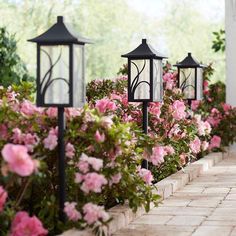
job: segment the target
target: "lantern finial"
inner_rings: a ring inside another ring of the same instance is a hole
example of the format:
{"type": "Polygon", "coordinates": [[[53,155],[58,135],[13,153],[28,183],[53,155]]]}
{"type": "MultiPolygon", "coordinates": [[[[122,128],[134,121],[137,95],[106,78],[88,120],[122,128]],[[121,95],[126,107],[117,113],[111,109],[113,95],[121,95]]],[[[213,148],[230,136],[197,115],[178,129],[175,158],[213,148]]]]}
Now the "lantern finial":
{"type": "Polygon", "coordinates": [[[63,23],[63,16],[57,16],[57,23],[63,23]]]}
{"type": "Polygon", "coordinates": [[[142,39],[142,44],[147,44],[147,39],[142,39]]]}

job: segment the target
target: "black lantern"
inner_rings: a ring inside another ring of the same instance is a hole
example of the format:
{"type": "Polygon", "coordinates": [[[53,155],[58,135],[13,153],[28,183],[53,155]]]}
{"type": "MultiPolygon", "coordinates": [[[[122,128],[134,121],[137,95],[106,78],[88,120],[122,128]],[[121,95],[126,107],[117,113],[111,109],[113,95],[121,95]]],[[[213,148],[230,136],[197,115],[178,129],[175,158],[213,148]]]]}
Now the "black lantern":
{"type": "Polygon", "coordinates": [[[203,96],[203,69],[205,66],[201,64],[196,60],[192,57],[191,53],[188,53],[188,55],[184,60],[180,62],[175,65],[178,69],[178,76],[177,85],[182,91],[184,95],[184,99],[188,100],[188,101],[190,105],[192,100],[202,100],[203,96]]]}
{"type": "MultiPolygon", "coordinates": [[[[162,79],[163,75],[162,68],[162,60],[167,57],[160,54],[148,44],[146,39],[142,39],[142,43],[137,48],[130,52],[121,56],[128,58],[128,102],[143,102],[143,130],[147,135],[148,129],[148,103],[162,101],[163,95],[163,84],[162,79]]],[[[148,163],[145,159],[142,163],[142,167],[148,169],[148,163]]]]}
{"type": "Polygon", "coordinates": [[[83,105],[85,101],[85,95],[84,56],[84,45],[90,41],[71,33],[72,32],[69,27],[64,24],[62,16],[57,16],[57,23],[53,25],[53,26],[44,33],[37,37],[28,41],[37,43],[37,106],[46,107],[79,107],[83,105]]]}
{"type": "Polygon", "coordinates": [[[160,54],[155,50],[147,43],[146,39],[142,39],[142,43],[137,48],[130,52],[121,56],[128,58],[128,102],[152,102],[161,101],[163,96],[162,69],[162,60],[167,57],[160,54]]]}
{"type": "Polygon", "coordinates": [[[63,222],[65,222],[64,206],[66,195],[65,156],[64,134],[65,130],[64,107],[81,107],[85,102],[85,78],[84,45],[89,42],[88,40],[72,33],[71,29],[63,22],[63,16],[57,16],[57,23],[55,24],[44,33],[37,37],[28,41],[37,43],[37,91],[36,100],[37,106],[44,107],[58,107],[58,144],[59,158],[58,162],[59,182],[59,219],[63,222]]]}

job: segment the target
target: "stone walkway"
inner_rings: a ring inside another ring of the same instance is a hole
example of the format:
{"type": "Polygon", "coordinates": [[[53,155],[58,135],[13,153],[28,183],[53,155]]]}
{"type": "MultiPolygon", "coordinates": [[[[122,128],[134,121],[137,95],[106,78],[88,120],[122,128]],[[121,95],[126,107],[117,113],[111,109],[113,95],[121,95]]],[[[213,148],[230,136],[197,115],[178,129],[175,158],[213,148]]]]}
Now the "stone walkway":
{"type": "Polygon", "coordinates": [[[115,233],[113,236],[192,236],[236,236],[236,157],[225,159],[204,173],[180,190],[175,192],[172,196],[160,203],[159,207],[153,209],[148,213],[138,218],[125,228],[115,233]]]}

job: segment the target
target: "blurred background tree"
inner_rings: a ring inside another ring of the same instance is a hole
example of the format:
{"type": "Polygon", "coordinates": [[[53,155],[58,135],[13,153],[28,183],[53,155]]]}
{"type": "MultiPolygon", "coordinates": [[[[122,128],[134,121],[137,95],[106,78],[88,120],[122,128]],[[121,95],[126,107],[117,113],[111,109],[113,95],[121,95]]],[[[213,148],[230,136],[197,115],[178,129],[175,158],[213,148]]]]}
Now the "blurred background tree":
{"type": "Polygon", "coordinates": [[[110,78],[115,77],[119,69],[127,61],[119,56],[131,50],[140,43],[142,38],[146,37],[154,47],[158,49],[160,52],[169,56],[169,61],[173,63],[184,58],[189,50],[197,58],[208,65],[211,61],[215,69],[214,80],[219,80],[224,81],[225,77],[225,58],[224,54],[216,54],[211,50],[213,37],[212,32],[224,27],[224,0],[186,0],[168,0],[164,1],[160,0],[62,0],[0,0],[0,27],[6,26],[8,31],[13,34],[15,33],[18,44],[18,53],[22,58],[31,74],[35,76],[36,56],[35,45],[26,41],[31,38],[43,32],[56,21],[56,16],[61,15],[65,16],[67,22],[71,22],[73,25],[82,35],[92,39],[94,43],[86,48],[87,65],[86,70],[86,77],[88,81],[98,78],[110,78]]]}

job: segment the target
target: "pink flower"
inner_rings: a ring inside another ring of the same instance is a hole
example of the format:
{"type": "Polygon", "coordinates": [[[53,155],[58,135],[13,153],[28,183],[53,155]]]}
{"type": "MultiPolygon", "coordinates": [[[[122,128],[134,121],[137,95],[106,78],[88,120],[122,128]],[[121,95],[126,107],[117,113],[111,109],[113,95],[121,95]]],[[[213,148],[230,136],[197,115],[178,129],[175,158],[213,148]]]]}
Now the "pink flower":
{"type": "Polygon", "coordinates": [[[224,111],[227,112],[232,109],[231,105],[224,103],[222,105],[224,111]]]}
{"type": "Polygon", "coordinates": [[[8,164],[9,170],[21,176],[28,176],[32,174],[35,169],[35,163],[28,154],[27,152],[27,148],[26,147],[22,145],[7,144],[3,147],[2,151],[2,155],[4,159],[8,164]]]}
{"type": "Polygon", "coordinates": [[[203,151],[206,151],[208,149],[209,145],[210,144],[206,141],[204,141],[203,140],[202,145],[201,147],[203,151]]]}
{"type": "Polygon", "coordinates": [[[13,143],[20,143],[18,144],[22,143],[23,139],[22,131],[18,128],[15,128],[11,131],[13,131],[13,133],[12,137],[13,143]]]}
{"type": "Polygon", "coordinates": [[[161,103],[157,102],[155,103],[150,103],[149,108],[149,112],[154,115],[158,118],[160,117],[161,113],[161,103]]]}
{"type": "Polygon", "coordinates": [[[58,109],[54,107],[50,107],[46,110],[46,114],[51,118],[57,117],[58,109]]]}
{"type": "Polygon", "coordinates": [[[94,137],[96,141],[96,142],[101,143],[103,143],[105,140],[105,134],[104,133],[100,134],[99,130],[97,130],[94,136],[94,137]]]}
{"type": "Polygon", "coordinates": [[[70,158],[73,158],[75,154],[75,150],[74,146],[70,143],[67,143],[66,148],[66,156],[70,158]]]}
{"type": "Polygon", "coordinates": [[[103,116],[101,119],[101,124],[103,127],[108,129],[112,127],[111,126],[113,125],[112,117],[107,116],[103,116]]]}
{"type": "Polygon", "coordinates": [[[21,211],[16,214],[14,219],[12,223],[10,236],[44,236],[48,234],[48,231],[45,229],[44,228],[41,222],[36,216],[30,217],[27,212],[21,211]]]}
{"type": "Polygon", "coordinates": [[[208,121],[205,121],[205,122],[201,120],[197,122],[198,126],[198,133],[200,136],[204,136],[208,134],[210,134],[211,130],[211,127],[208,121]]]}
{"type": "Polygon", "coordinates": [[[199,153],[201,149],[201,142],[199,138],[198,137],[194,137],[196,138],[192,141],[191,141],[189,145],[192,152],[195,154],[199,153]]]}
{"type": "Polygon", "coordinates": [[[77,183],[81,183],[83,180],[84,179],[82,174],[78,173],[75,174],[75,178],[74,182],[77,183]]]}
{"type": "Polygon", "coordinates": [[[120,181],[122,176],[121,173],[118,173],[112,176],[110,181],[109,182],[110,186],[113,184],[118,184],[120,181]]]}
{"type": "Polygon", "coordinates": [[[41,109],[38,108],[29,101],[28,100],[24,100],[21,104],[20,112],[26,115],[29,115],[30,116],[36,113],[41,113],[41,109]]]}
{"type": "Polygon", "coordinates": [[[102,190],[102,186],[107,184],[108,182],[104,176],[105,175],[98,174],[94,172],[90,173],[88,173],[83,177],[84,181],[82,184],[81,189],[83,192],[88,193],[91,191],[92,192],[100,193],[102,190]]]}
{"type": "Polygon", "coordinates": [[[2,140],[7,139],[8,135],[8,130],[6,125],[2,124],[0,126],[0,140],[2,140]]]}
{"type": "Polygon", "coordinates": [[[155,147],[153,147],[152,150],[152,155],[150,157],[150,161],[151,161],[153,165],[158,165],[164,162],[164,156],[167,154],[164,148],[165,147],[157,146],[155,147]]]}
{"type": "Polygon", "coordinates": [[[79,116],[81,113],[81,109],[75,108],[71,107],[73,108],[66,108],[65,111],[66,117],[69,119],[79,116]]]}
{"type": "Polygon", "coordinates": [[[199,106],[201,102],[202,101],[197,100],[193,100],[191,103],[191,107],[192,111],[196,111],[199,106]]]}
{"type": "Polygon", "coordinates": [[[58,139],[56,135],[50,134],[49,133],[48,137],[43,140],[44,147],[47,149],[51,150],[55,149],[55,148],[57,145],[57,141],[58,139]]]}
{"type": "Polygon", "coordinates": [[[175,151],[173,147],[171,146],[165,146],[164,149],[167,154],[171,155],[175,153],[175,151]]]}
{"type": "Polygon", "coordinates": [[[165,89],[172,90],[175,84],[174,78],[173,74],[170,73],[166,73],[163,77],[164,82],[166,83],[165,88],[165,89]]]}
{"type": "Polygon", "coordinates": [[[85,217],[84,215],[84,220],[90,225],[95,223],[99,220],[102,220],[104,222],[108,221],[109,217],[110,218],[107,212],[105,212],[103,207],[101,206],[96,205],[91,203],[88,203],[84,205],[83,210],[85,217]]]}
{"type": "Polygon", "coordinates": [[[6,192],[2,186],[0,186],[0,214],[2,212],[6,201],[8,196],[7,192],[6,192]]]}
{"type": "Polygon", "coordinates": [[[79,164],[78,162],[77,166],[80,170],[81,172],[86,173],[89,171],[89,164],[94,170],[99,171],[103,166],[103,160],[93,157],[88,157],[86,154],[82,153],[80,157],[79,164]]]}
{"type": "Polygon", "coordinates": [[[151,172],[152,171],[150,171],[146,169],[143,168],[139,170],[139,174],[142,179],[143,179],[146,184],[151,185],[153,180],[154,180],[153,176],[151,172]]]}
{"type": "Polygon", "coordinates": [[[66,202],[65,203],[64,211],[69,219],[69,220],[73,221],[77,221],[83,217],[81,215],[80,212],[77,211],[75,207],[76,207],[77,203],[75,202],[70,202],[72,203],[66,202]]]}
{"type": "Polygon", "coordinates": [[[215,148],[219,148],[221,144],[221,137],[220,137],[216,135],[214,135],[210,141],[209,149],[211,150],[211,149],[215,148]]]}
{"type": "Polygon", "coordinates": [[[185,109],[186,109],[185,105],[183,101],[176,100],[171,107],[173,117],[177,120],[180,120],[185,118],[186,116],[186,114],[185,109]]]}
{"type": "Polygon", "coordinates": [[[103,99],[97,101],[95,105],[95,108],[97,108],[99,112],[104,113],[108,110],[113,111],[116,109],[116,104],[108,99],[107,98],[103,98],[103,99]]]}

